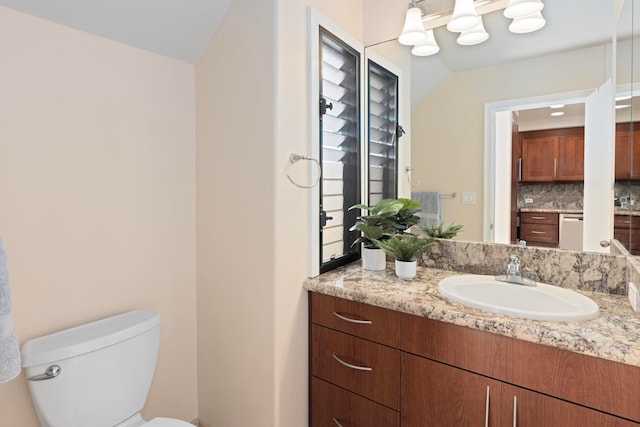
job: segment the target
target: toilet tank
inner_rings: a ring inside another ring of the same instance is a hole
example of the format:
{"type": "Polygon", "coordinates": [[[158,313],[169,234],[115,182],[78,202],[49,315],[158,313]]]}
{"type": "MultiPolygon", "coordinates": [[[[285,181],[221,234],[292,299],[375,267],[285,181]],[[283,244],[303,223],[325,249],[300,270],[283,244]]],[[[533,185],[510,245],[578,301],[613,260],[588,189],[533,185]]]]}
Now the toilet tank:
{"type": "Polygon", "coordinates": [[[38,381],[32,379],[28,381],[32,399],[42,427],[112,427],[139,412],[143,407],[149,391],[156,363],[160,336],[160,315],[149,311],[137,310],[96,321],[26,341],[21,350],[23,366],[26,370],[27,379],[43,374],[52,365],[60,366],[60,373],[53,378],[38,381]]]}

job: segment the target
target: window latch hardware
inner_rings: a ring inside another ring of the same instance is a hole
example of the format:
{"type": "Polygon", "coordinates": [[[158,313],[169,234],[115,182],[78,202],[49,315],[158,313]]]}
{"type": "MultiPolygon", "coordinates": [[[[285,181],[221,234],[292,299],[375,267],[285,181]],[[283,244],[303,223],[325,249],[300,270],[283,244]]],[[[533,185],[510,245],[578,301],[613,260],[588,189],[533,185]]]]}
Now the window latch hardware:
{"type": "Polygon", "coordinates": [[[326,211],[321,209],[320,212],[320,224],[321,228],[323,228],[327,225],[327,221],[333,219],[333,217],[329,216],[328,216],[326,211]]]}
{"type": "Polygon", "coordinates": [[[406,132],[401,125],[398,124],[396,128],[396,135],[397,135],[396,139],[398,139],[403,136],[406,132]]]}
{"type": "Polygon", "coordinates": [[[331,103],[327,103],[327,101],[324,97],[320,97],[320,116],[322,116],[326,114],[327,112],[327,110],[332,110],[333,108],[333,104],[331,103]]]}

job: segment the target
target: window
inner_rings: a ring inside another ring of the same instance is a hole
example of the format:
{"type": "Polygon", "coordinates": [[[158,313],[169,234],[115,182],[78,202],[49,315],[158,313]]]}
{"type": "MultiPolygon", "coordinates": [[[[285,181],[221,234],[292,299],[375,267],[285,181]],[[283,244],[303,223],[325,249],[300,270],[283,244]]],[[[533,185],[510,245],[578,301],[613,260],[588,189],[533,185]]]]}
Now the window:
{"type": "Polygon", "coordinates": [[[380,200],[386,198],[397,198],[398,190],[398,140],[402,135],[403,131],[398,122],[398,76],[369,59],[368,64],[368,187],[368,202],[370,206],[374,205],[380,200]]]}
{"type": "Polygon", "coordinates": [[[399,126],[399,105],[404,106],[398,94],[403,92],[402,70],[394,63],[373,50],[369,51],[365,60],[364,48],[361,42],[313,9],[309,8],[309,35],[310,47],[309,80],[311,99],[309,109],[311,157],[318,160],[322,168],[322,176],[319,184],[311,187],[310,246],[309,276],[313,277],[360,258],[360,245],[351,245],[360,235],[350,230],[361,213],[357,210],[349,211],[349,207],[359,203],[374,204],[381,198],[395,198],[405,190],[404,183],[398,180],[398,159],[410,163],[410,151],[398,151],[398,139],[402,132],[399,126]]]}
{"type": "Polygon", "coordinates": [[[360,53],[326,30],[320,26],[320,80],[319,84],[320,142],[320,161],[322,165],[323,174],[320,184],[320,269],[321,273],[360,258],[360,245],[351,246],[358,236],[348,229],[356,222],[359,211],[348,211],[348,207],[361,202],[361,128],[360,53]]]}

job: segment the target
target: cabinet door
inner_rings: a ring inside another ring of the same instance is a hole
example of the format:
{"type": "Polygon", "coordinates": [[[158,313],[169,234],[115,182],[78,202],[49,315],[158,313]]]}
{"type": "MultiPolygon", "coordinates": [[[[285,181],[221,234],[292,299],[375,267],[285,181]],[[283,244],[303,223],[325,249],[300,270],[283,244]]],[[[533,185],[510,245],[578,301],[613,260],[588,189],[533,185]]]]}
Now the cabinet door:
{"type": "Polygon", "coordinates": [[[470,427],[499,426],[500,416],[501,384],[494,380],[472,373],[410,354],[402,353],[402,382],[401,423],[402,427],[423,427],[427,426],[442,427],[470,427]]]}
{"type": "Polygon", "coordinates": [[[633,127],[628,123],[619,123],[616,127],[615,166],[615,179],[630,179],[635,180],[640,179],[640,123],[634,121],[633,127]]]}
{"type": "Polygon", "coordinates": [[[631,175],[631,134],[628,123],[618,124],[616,128],[615,147],[615,179],[629,179],[631,175]]]}
{"type": "Polygon", "coordinates": [[[509,385],[503,384],[502,395],[503,400],[502,409],[502,426],[527,427],[562,427],[573,426],[596,427],[638,427],[639,424],[578,405],[545,395],[509,385]]]}
{"type": "Polygon", "coordinates": [[[542,136],[538,137],[532,136],[523,136],[522,141],[522,181],[529,182],[541,182],[554,181],[557,164],[557,138],[552,136],[542,136]]]}
{"type": "Polygon", "coordinates": [[[584,134],[581,127],[570,134],[559,137],[558,140],[556,171],[556,179],[563,181],[584,181],[584,134]]]}

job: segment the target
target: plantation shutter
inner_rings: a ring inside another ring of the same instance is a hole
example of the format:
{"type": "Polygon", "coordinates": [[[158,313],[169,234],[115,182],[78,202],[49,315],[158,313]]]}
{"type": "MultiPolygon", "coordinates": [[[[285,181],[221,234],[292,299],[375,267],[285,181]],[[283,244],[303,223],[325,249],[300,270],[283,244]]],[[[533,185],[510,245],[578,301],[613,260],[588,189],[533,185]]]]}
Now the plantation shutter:
{"type": "Polygon", "coordinates": [[[354,225],[360,210],[348,211],[349,207],[360,202],[361,198],[360,185],[360,148],[361,144],[360,131],[360,54],[345,43],[322,28],[320,28],[320,64],[320,141],[321,151],[320,158],[323,172],[320,195],[320,241],[321,263],[320,272],[324,272],[359,258],[359,245],[351,247],[352,242],[358,237],[358,233],[349,231],[350,226],[354,225]]]}
{"type": "Polygon", "coordinates": [[[368,156],[369,178],[369,187],[368,202],[370,206],[374,205],[383,198],[397,198],[398,152],[399,125],[398,120],[398,78],[399,77],[369,59],[368,64],[368,156]]]}

